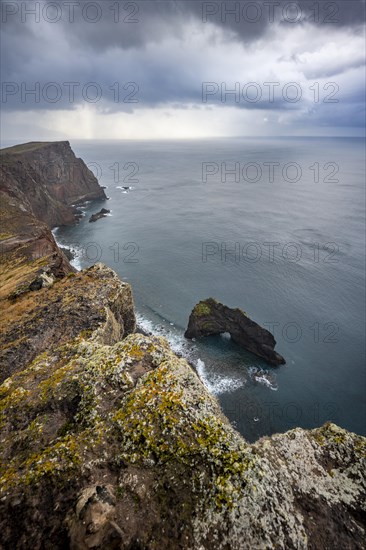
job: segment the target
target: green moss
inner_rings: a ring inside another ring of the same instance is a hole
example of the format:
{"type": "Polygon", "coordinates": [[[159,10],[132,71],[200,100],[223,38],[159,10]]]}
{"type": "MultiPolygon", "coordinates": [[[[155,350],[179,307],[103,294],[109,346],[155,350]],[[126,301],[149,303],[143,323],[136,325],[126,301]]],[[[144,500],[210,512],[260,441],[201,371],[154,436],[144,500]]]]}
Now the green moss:
{"type": "Polygon", "coordinates": [[[242,486],[242,474],[252,468],[255,461],[253,454],[249,456],[245,446],[238,449],[228,437],[227,431],[220,420],[212,416],[205,419],[193,417],[191,409],[184,402],[183,394],[171,372],[171,365],[165,363],[146,376],[143,383],[127,396],[121,408],[110,417],[115,427],[115,433],[123,450],[119,458],[126,462],[141,464],[147,458],[152,458],[156,462],[162,464],[172,461],[184,464],[194,471],[198,464],[202,464],[210,472],[213,481],[210,486],[210,499],[214,506],[221,509],[224,505],[229,508],[234,506],[242,486]]]}
{"type": "Polygon", "coordinates": [[[354,444],[354,449],[357,454],[364,458],[366,458],[366,439],[361,437],[356,437],[354,444]]]}
{"type": "Polygon", "coordinates": [[[194,314],[198,316],[210,315],[211,311],[210,307],[204,302],[199,302],[194,308],[194,314]]]}
{"type": "Polygon", "coordinates": [[[0,240],[4,240],[12,237],[15,235],[13,233],[5,232],[0,232],[0,240]]]}
{"type": "Polygon", "coordinates": [[[73,436],[67,435],[42,451],[41,452],[32,454],[29,458],[22,463],[19,470],[14,464],[10,464],[2,474],[0,478],[0,487],[2,491],[6,491],[12,486],[16,484],[24,484],[28,485],[38,482],[40,478],[46,477],[65,478],[65,474],[71,473],[80,466],[82,459],[79,449],[78,443],[73,436]]]}
{"type": "Polygon", "coordinates": [[[109,458],[116,466],[123,464],[136,464],[144,467],[146,460],[158,465],[173,464],[200,474],[188,481],[198,502],[204,502],[215,509],[232,508],[238,502],[245,472],[250,472],[256,461],[245,445],[239,448],[232,434],[217,416],[210,413],[202,414],[199,407],[206,402],[196,387],[197,394],[192,402],[191,393],[185,391],[186,384],[194,383],[188,370],[181,370],[188,379],[185,384],[177,372],[184,362],[173,355],[164,339],[149,339],[142,335],[137,334],[111,347],[84,340],[82,336],[52,352],[43,353],[26,370],[16,374],[1,388],[5,397],[5,422],[12,422],[19,412],[22,420],[22,432],[18,432],[23,451],[4,467],[2,484],[5,489],[15,485],[39,483],[49,478],[64,481],[87,465],[86,456],[103,457],[103,452],[97,454],[98,444],[108,448],[109,458]],[[148,361],[151,370],[141,376],[136,385],[129,370],[148,361]]]}

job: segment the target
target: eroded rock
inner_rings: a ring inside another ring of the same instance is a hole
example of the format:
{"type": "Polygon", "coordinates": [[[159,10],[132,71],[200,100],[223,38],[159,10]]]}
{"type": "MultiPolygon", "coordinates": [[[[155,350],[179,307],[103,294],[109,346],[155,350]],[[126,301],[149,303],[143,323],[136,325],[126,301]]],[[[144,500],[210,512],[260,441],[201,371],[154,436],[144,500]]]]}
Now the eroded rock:
{"type": "Polygon", "coordinates": [[[113,344],[134,331],[136,325],[132,292],[130,285],[120,280],[114,271],[100,263],[79,273],[71,273],[66,277],[51,285],[45,284],[42,275],[36,277],[37,288],[30,289],[29,284],[17,290],[17,295],[10,294],[9,298],[10,304],[5,299],[2,303],[4,325],[0,335],[0,377],[1,381],[16,371],[24,368],[40,353],[82,335],[104,344],[113,344]],[[43,287],[38,289],[38,282],[41,277],[43,287]],[[29,290],[39,290],[34,293],[29,290]]]}
{"type": "Polygon", "coordinates": [[[15,198],[18,205],[22,205],[25,211],[29,212],[52,228],[59,225],[68,225],[74,223],[77,212],[73,205],[89,200],[106,199],[105,191],[100,187],[96,178],[83,161],[75,156],[68,141],[60,141],[58,142],[33,142],[2,149],[0,153],[1,166],[0,171],[0,187],[9,195],[15,198]]]}
{"type": "Polygon", "coordinates": [[[189,339],[225,333],[230,333],[232,339],[239,345],[265,360],[272,365],[279,365],[285,363],[285,359],[279,354],[274,349],[276,342],[272,334],[268,331],[249,318],[245,312],[238,308],[234,309],[228,307],[218,302],[211,297],[198,303],[191,312],[187,329],[184,336],[189,339]]]}
{"type": "Polygon", "coordinates": [[[89,222],[95,222],[99,219],[106,217],[107,214],[110,213],[110,210],[103,208],[100,211],[94,214],[90,217],[89,222]]]}

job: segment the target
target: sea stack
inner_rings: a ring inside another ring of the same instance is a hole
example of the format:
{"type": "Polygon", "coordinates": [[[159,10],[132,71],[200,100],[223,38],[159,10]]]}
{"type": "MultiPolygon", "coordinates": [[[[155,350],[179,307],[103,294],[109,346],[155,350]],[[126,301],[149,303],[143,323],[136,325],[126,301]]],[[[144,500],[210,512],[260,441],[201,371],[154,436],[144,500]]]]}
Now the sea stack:
{"type": "Polygon", "coordinates": [[[272,334],[254,321],[249,318],[245,312],[238,308],[233,309],[226,306],[212,298],[208,298],[195,305],[190,315],[188,326],[184,336],[189,339],[225,333],[230,333],[232,340],[249,351],[262,358],[272,365],[276,366],[285,363],[285,359],[274,350],[276,342],[272,334]]]}
{"type": "Polygon", "coordinates": [[[89,219],[89,223],[95,222],[99,219],[106,217],[107,214],[110,213],[110,210],[103,208],[100,211],[94,214],[93,213],[89,219]]]}

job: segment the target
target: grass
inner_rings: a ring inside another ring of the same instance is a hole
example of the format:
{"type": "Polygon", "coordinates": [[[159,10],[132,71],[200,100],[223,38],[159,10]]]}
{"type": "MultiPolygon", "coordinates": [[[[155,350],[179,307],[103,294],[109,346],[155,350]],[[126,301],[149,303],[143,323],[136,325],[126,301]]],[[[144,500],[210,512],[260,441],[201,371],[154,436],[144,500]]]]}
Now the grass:
{"type": "Polygon", "coordinates": [[[30,143],[21,144],[1,149],[0,151],[0,155],[7,154],[19,154],[27,152],[30,152],[51,144],[55,142],[28,142],[30,143]]]}

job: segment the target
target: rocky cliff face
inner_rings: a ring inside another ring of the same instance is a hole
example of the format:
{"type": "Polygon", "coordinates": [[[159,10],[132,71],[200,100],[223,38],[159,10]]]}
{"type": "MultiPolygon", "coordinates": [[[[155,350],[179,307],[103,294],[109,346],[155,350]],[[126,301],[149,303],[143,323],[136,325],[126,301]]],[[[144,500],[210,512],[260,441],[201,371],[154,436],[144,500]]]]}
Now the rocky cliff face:
{"type": "Polygon", "coordinates": [[[68,142],[39,143],[34,142],[0,150],[0,218],[1,222],[0,237],[0,300],[9,296],[15,297],[20,294],[50,284],[74,271],[67,259],[57,246],[50,230],[53,226],[75,223],[75,209],[72,204],[79,201],[106,198],[104,192],[93,175],[81,159],[76,158],[68,142]]]}
{"type": "Polygon", "coordinates": [[[61,550],[168,549],[215,550],[365,548],[366,512],[366,439],[330,424],[313,431],[298,429],[248,445],[223,416],[218,404],[186,361],[176,356],[164,339],[135,333],[135,316],[131,289],[112,270],[100,264],[75,274],[55,243],[47,226],[28,211],[17,196],[5,192],[3,247],[0,270],[0,304],[3,312],[0,350],[0,547],[5,550],[61,550]]]}
{"type": "Polygon", "coordinates": [[[248,317],[246,313],[240,309],[232,309],[218,302],[214,298],[209,298],[198,303],[191,312],[187,329],[185,333],[185,338],[197,338],[225,333],[229,333],[234,341],[239,345],[265,360],[272,365],[278,365],[286,363],[284,358],[274,350],[276,342],[272,334],[248,317]]]}
{"type": "Polygon", "coordinates": [[[27,199],[20,194],[17,182],[13,177],[8,177],[0,186],[0,299],[0,306],[4,312],[8,309],[6,305],[11,297],[15,298],[19,295],[38,287],[40,282],[45,286],[47,282],[45,276],[55,281],[74,271],[67,259],[58,247],[48,226],[43,222],[35,217],[27,199]]]}
{"type": "Polygon", "coordinates": [[[73,204],[87,200],[106,199],[106,195],[95,177],[82,160],[76,157],[67,141],[61,142],[34,142],[0,150],[0,161],[1,165],[0,182],[2,191],[15,199],[16,203],[52,228],[59,225],[69,225],[75,222],[73,204]]]}
{"type": "Polygon", "coordinates": [[[112,270],[99,264],[81,273],[70,272],[67,277],[59,280],[50,278],[49,284],[43,285],[41,290],[35,292],[28,288],[22,293],[12,294],[4,302],[4,327],[0,335],[0,382],[14,373],[27,367],[35,357],[49,349],[82,335],[87,335],[96,341],[106,344],[112,344],[135,331],[135,315],[131,288],[127,283],[123,283],[112,270]]]}
{"type": "Polygon", "coordinates": [[[164,339],[135,333],[135,318],[130,285],[121,282],[111,269],[99,264],[87,270],[66,277],[38,290],[3,299],[6,326],[1,340],[0,431],[0,544],[3,549],[135,549],[248,550],[264,548],[295,549],[364,548],[366,524],[366,439],[330,424],[313,431],[298,429],[263,439],[252,445],[247,444],[223,415],[217,403],[185,360],[177,357],[164,339]]]}

